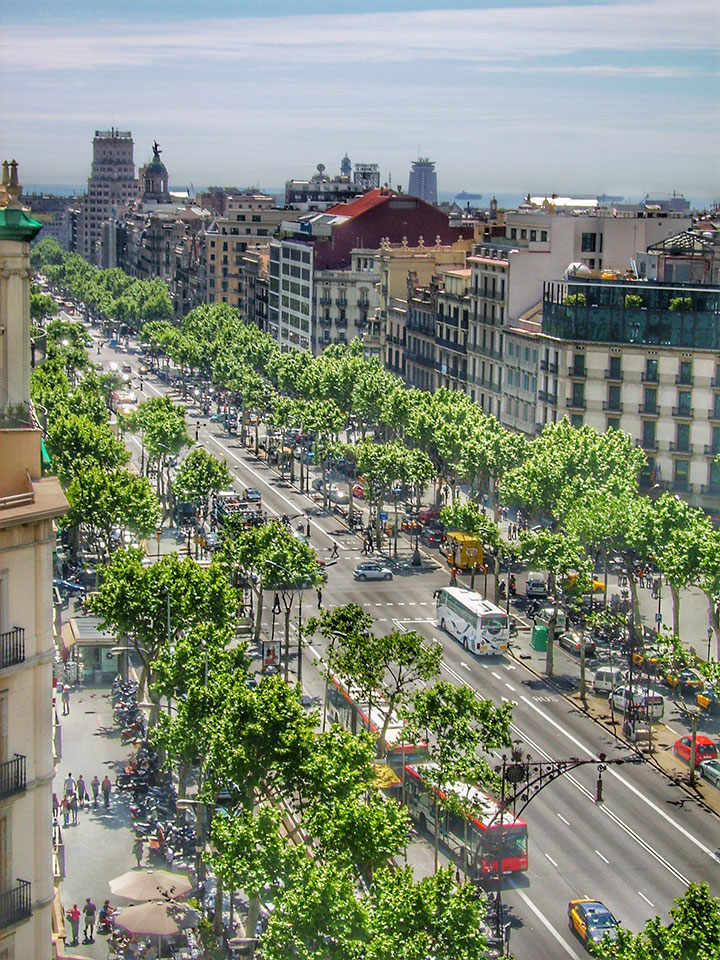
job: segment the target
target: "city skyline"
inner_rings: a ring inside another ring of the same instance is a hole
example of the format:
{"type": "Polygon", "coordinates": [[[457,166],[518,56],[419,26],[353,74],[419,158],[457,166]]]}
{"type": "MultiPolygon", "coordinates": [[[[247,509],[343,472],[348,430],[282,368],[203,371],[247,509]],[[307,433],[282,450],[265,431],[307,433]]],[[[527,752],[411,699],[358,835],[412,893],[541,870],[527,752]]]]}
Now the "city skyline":
{"type": "Polygon", "coordinates": [[[336,0],[322,5],[306,0],[292,4],[247,0],[238,16],[236,3],[212,0],[197,19],[186,0],[174,4],[170,23],[157,5],[76,2],[63,14],[47,0],[37,0],[4,13],[3,135],[6,151],[22,163],[26,183],[83,183],[88,177],[93,132],[111,126],[133,131],[137,166],[150,159],[152,140],[159,139],[172,183],[282,184],[286,179],[311,176],[320,161],[334,175],[346,150],[353,161],[380,163],[382,181],[407,187],[410,162],[421,154],[436,161],[440,193],[464,189],[503,192],[604,192],[626,196],[680,191],[691,197],[714,198],[720,191],[716,170],[720,108],[717,53],[720,23],[716,6],[700,0],[678,5],[671,0],[551,0],[543,5],[525,0],[472,3],[457,0],[449,11],[436,0],[369,1],[362,15],[346,12],[352,5],[336,0]]]}

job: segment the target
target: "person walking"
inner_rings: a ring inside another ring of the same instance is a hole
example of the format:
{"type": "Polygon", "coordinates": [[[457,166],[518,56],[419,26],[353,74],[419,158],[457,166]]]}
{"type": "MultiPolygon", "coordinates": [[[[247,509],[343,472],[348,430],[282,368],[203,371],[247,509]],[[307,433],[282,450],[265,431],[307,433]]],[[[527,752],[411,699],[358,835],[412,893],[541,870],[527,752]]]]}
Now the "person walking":
{"type": "Polygon", "coordinates": [[[68,684],[64,684],[61,696],[62,702],[62,713],[64,716],[70,714],[70,688],[68,684]]]}
{"type": "Polygon", "coordinates": [[[306,535],[308,539],[308,541],[311,537],[311,523],[309,519],[308,520],[306,526],[306,535]]]}
{"type": "Polygon", "coordinates": [[[70,813],[70,802],[68,796],[64,796],[60,804],[60,809],[62,813],[63,817],[63,823],[64,827],[68,827],[69,823],[70,813]]]}
{"type": "Polygon", "coordinates": [[[144,850],[143,839],[137,836],[133,844],[132,851],[136,859],[137,867],[140,868],[144,850]]]}
{"type": "Polygon", "coordinates": [[[93,901],[88,897],[83,908],[84,922],[84,942],[89,943],[94,943],[94,928],[97,908],[93,901]]]}
{"type": "Polygon", "coordinates": [[[317,591],[317,603],[318,609],[322,609],[322,590],[318,588],[317,591]]]}
{"type": "Polygon", "coordinates": [[[366,538],[364,536],[362,543],[361,554],[367,556],[368,552],[368,543],[366,538]]]}
{"type": "Polygon", "coordinates": [[[337,559],[339,555],[339,550],[337,542],[333,542],[333,545],[331,553],[331,559],[337,559]]]}
{"type": "Polygon", "coordinates": [[[86,799],[89,799],[86,786],[83,775],[80,774],[77,783],[77,791],[80,809],[84,809],[86,799]]]}
{"type": "Polygon", "coordinates": [[[97,807],[99,791],[100,789],[100,781],[96,774],[91,781],[91,787],[93,799],[93,807],[97,807]]]}
{"type": "Polygon", "coordinates": [[[112,788],[112,784],[108,775],[106,774],[101,786],[105,808],[109,810],[110,804],[110,796],[112,788]]]}
{"type": "Polygon", "coordinates": [[[68,920],[69,920],[73,938],[69,946],[75,946],[79,945],[79,926],[81,914],[77,904],[73,904],[73,907],[67,911],[66,915],[68,920]]]}
{"type": "Polygon", "coordinates": [[[69,796],[74,793],[76,786],[76,782],[73,777],[71,772],[69,772],[64,782],[64,792],[65,796],[69,796]]]}
{"type": "Polygon", "coordinates": [[[69,802],[70,808],[72,815],[72,825],[78,825],[78,817],[79,803],[77,793],[74,792],[69,798],[69,802]]]}

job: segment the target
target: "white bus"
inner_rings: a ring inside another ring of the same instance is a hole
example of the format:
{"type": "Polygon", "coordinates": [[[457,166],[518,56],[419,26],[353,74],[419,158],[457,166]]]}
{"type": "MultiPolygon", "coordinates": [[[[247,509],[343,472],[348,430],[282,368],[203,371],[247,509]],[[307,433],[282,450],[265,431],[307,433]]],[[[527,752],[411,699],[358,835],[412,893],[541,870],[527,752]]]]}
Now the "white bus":
{"type": "Polygon", "coordinates": [[[450,587],[436,590],[436,616],[439,625],[471,652],[478,655],[489,655],[505,653],[509,649],[510,633],[510,619],[506,612],[486,599],[476,592],[460,587],[450,587]]]}

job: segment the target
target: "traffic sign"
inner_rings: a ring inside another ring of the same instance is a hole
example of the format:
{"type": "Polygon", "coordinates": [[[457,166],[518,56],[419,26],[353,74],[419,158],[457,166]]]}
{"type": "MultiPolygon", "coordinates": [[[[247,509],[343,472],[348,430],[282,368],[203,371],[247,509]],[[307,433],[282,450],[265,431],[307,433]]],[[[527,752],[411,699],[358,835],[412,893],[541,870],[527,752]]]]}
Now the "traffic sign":
{"type": "Polygon", "coordinates": [[[158,527],[156,530],[156,538],[159,542],[162,536],[162,528],[158,527]]]}
{"type": "Polygon", "coordinates": [[[387,521],[389,515],[387,511],[380,511],[379,514],[379,519],[382,521],[387,521]]]}
{"type": "Polygon", "coordinates": [[[655,615],[655,622],[657,623],[661,623],[662,621],[662,617],[661,613],[656,612],[655,615]]]}

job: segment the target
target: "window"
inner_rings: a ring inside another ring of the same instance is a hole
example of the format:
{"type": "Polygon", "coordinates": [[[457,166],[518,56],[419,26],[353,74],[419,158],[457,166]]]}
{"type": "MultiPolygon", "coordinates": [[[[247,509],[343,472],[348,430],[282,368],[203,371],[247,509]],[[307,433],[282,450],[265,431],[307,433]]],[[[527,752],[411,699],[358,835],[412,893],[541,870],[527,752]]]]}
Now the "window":
{"type": "Polygon", "coordinates": [[[530,241],[533,242],[537,240],[537,231],[535,230],[530,230],[530,241]]]}
{"type": "Polygon", "coordinates": [[[607,420],[607,430],[620,430],[620,422],[619,418],[609,417],[607,420]]]}
{"type": "Polygon", "coordinates": [[[583,426],[583,415],[575,413],[571,417],[571,424],[574,428],[578,429],[583,426]]]}
{"type": "Polygon", "coordinates": [[[649,358],[646,361],[646,370],[644,379],[649,382],[658,382],[658,360],[649,358]]]}
{"type": "Polygon", "coordinates": [[[510,238],[513,239],[517,239],[517,229],[515,228],[511,228],[510,233],[510,238]]]}
{"type": "Polygon", "coordinates": [[[596,252],[596,233],[587,233],[583,232],[581,236],[581,252],[596,252]]]}
{"type": "Polygon", "coordinates": [[[547,242],[548,238],[548,233],[546,230],[542,230],[541,233],[541,242],[547,242]]]}
{"type": "Polygon", "coordinates": [[[678,423],[676,429],[676,451],[688,453],[690,452],[690,424],[686,423],[678,423]]]}
{"type": "Polygon", "coordinates": [[[572,406],[578,408],[576,407],[584,408],[585,404],[585,396],[584,391],[585,387],[584,383],[573,383],[572,388],[572,406]]]}
{"type": "Polygon", "coordinates": [[[720,420],[720,393],[713,394],[713,408],[712,412],[713,416],[713,419],[720,420]]]}
{"type": "Polygon", "coordinates": [[[680,390],[678,394],[678,414],[682,416],[691,416],[691,391],[680,390]]]}
{"type": "Polygon", "coordinates": [[[614,379],[622,379],[621,364],[621,357],[618,355],[611,355],[609,358],[609,378],[614,379]]]}
{"type": "Polygon", "coordinates": [[[657,388],[645,388],[644,393],[644,412],[649,413],[657,413],[657,388]]]}
{"type": "Polygon", "coordinates": [[[620,412],[622,410],[621,403],[621,387],[618,385],[609,385],[608,390],[607,409],[611,411],[616,411],[620,412]]]}
{"type": "Polygon", "coordinates": [[[692,383],[692,363],[689,361],[681,361],[679,365],[678,384],[691,385],[692,383]]]}
{"type": "Polygon", "coordinates": [[[714,457],[720,452],[720,427],[712,427],[711,452],[714,457]]]}
{"type": "Polygon", "coordinates": [[[573,356],[573,376],[578,376],[583,377],[586,375],[585,364],[585,353],[575,353],[573,356]]]}
{"type": "Polygon", "coordinates": [[[520,234],[520,238],[524,240],[525,239],[527,239],[527,230],[525,229],[521,229],[520,234]]]}
{"type": "Polygon", "coordinates": [[[685,460],[676,460],[674,466],[674,486],[676,490],[683,491],[688,491],[689,487],[689,461],[685,460]]]}
{"type": "Polygon", "coordinates": [[[642,444],[645,449],[654,449],[656,445],[656,425],[655,421],[643,421],[642,436],[642,444]]]}

